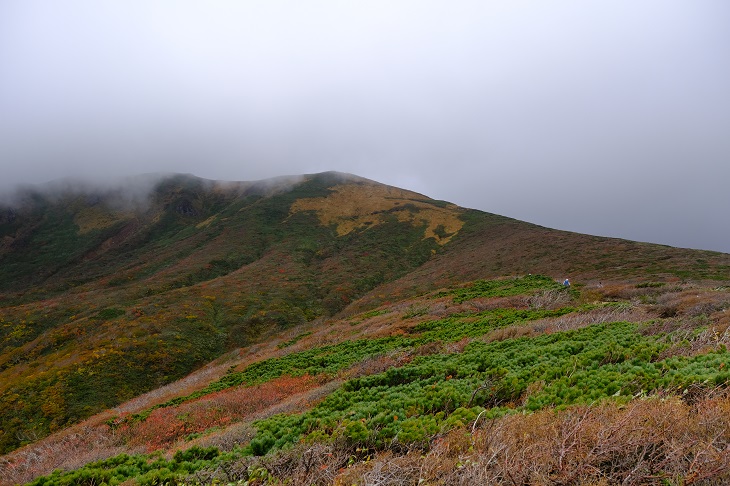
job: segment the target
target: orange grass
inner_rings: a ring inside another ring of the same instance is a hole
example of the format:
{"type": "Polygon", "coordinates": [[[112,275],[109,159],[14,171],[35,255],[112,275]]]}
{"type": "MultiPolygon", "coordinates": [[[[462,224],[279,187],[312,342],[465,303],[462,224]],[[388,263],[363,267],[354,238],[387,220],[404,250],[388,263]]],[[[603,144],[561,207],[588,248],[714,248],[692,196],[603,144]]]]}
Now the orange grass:
{"type": "Polygon", "coordinates": [[[294,394],[316,387],[318,383],[314,377],[307,375],[297,377],[283,376],[263,384],[251,387],[239,387],[220,391],[174,407],[167,407],[154,410],[145,420],[120,426],[118,432],[130,447],[142,446],[149,452],[166,448],[194,434],[198,434],[214,428],[222,428],[245,419],[252,414],[267,408],[294,394]]]}

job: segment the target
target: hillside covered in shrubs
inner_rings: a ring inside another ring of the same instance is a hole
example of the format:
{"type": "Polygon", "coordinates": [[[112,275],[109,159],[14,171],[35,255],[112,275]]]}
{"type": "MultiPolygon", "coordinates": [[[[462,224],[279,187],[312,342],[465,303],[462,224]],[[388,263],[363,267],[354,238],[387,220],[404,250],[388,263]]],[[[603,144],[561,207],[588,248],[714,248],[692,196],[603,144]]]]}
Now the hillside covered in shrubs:
{"type": "Polygon", "coordinates": [[[122,208],[73,193],[51,199],[40,195],[2,220],[3,293],[0,408],[0,484],[71,485],[104,484],[714,484],[728,480],[728,409],[730,298],[728,255],[565,233],[459,207],[358,178],[324,173],[281,184],[215,184],[186,177],[161,181],[144,207],[122,208]],[[559,283],[570,275],[572,287],[559,283]]]}

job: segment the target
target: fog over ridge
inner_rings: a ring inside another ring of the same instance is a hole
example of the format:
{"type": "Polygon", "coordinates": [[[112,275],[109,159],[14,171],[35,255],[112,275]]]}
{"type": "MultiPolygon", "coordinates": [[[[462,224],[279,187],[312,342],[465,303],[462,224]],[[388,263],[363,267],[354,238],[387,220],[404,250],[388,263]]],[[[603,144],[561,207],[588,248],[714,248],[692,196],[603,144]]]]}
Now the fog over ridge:
{"type": "Polygon", "coordinates": [[[730,252],[730,227],[725,216],[730,200],[725,181],[730,180],[730,30],[730,4],[718,0],[587,3],[574,0],[495,2],[408,1],[352,3],[330,1],[204,2],[119,2],[11,0],[0,5],[0,189],[72,176],[98,180],[149,172],[191,173],[207,179],[255,181],[285,174],[309,174],[335,169],[459,204],[559,229],[730,252]]]}

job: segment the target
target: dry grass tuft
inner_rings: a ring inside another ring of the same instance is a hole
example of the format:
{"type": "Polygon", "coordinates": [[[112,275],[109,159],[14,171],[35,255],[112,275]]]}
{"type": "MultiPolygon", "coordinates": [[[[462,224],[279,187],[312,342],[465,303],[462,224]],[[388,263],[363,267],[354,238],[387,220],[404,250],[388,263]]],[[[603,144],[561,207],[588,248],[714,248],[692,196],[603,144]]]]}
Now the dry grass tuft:
{"type": "Polygon", "coordinates": [[[676,356],[693,356],[701,354],[705,354],[712,351],[716,351],[722,347],[726,348],[730,347],[730,328],[726,325],[721,326],[710,326],[698,333],[693,328],[679,327],[671,336],[672,345],[658,355],[657,359],[660,360],[676,356]]]}
{"type": "Polygon", "coordinates": [[[2,457],[0,461],[0,485],[7,486],[18,484],[23,484],[30,481],[41,474],[46,474],[56,469],[70,470],[82,467],[87,463],[113,456],[122,453],[143,452],[139,449],[136,450],[125,445],[120,437],[108,433],[108,428],[104,425],[78,425],[59,434],[50,437],[2,457]]]}
{"type": "Polygon", "coordinates": [[[492,342],[521,337],[529,337],[583,328],[595,324],[625,321],[639,322],[645,320],[648,316],[642,309],[635,306],[625,306],[620,307],[601,307],[585,312],[573,313],[554,318],[545,318],[494,330],[482,338],[485,342],[492,342]]]}
{"type": "Polygon", "coordinates": [[[530,309],[556,309],[567,306],[572,302],[572,298],[570,294],[561,290],[546,290],[525,298],[524,297],[525,302],[530,309]]]}
{"type": "Polygon", "coordinates": [[[357,363],[348,369],[339,373],[339,376],[344,379],[348,379],[381,373],[392,367],[399,367],[411,361],[412,357],[404,352],[394,352],[384,355],[371,357],[357,363]]]}
{"type": "MultiPolygon", "coordinates": [[[[720,484],[730,480],[730,402],[726,397],[702,399],[694,405],[689,405],[676,398],[661,400],[657,398],[635,401],[623,407],[612,404],[574,407],[561,412],[544,411],[530,415],[514,415],[478,425],[476,430],[464,429],[454,431],[435,441],[431,450],[424,456],[410,457],[410,467],[399,466],[406,471],[418,470],[421,474],[414,480],[413,474],[406,474],[400,484],[483,484],[634,484],[720,484]]],[[[378,484],[367,479],[385,468],[382,462],[393,461],[386,455],[377,458],[356,484],[378,484]]]]}

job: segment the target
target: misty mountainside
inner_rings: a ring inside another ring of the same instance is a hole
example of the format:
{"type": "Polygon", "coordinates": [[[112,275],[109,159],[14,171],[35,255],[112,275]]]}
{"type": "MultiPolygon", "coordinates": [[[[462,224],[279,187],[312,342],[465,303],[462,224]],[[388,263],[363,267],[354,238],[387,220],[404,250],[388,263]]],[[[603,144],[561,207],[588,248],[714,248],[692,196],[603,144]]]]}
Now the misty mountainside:
{"type": "Polygon", "coordinates": [[[461,209],[413,193],[338,174],[321,174],[294,183],[282,180],[248,184],[213,183],[188,176],[175,176],[160,181],[145,204],[126,207],[99,194],[68,191],[47,196],[40,192],[28,193],[19,206],[2,210],[0,272],[2,311],[0,360],[2,425],[1,450],[11,448],[181,376],[227,350],[253,342],[264,330],[282,328],[333,314],[379,284],[396,279],[431,259],[462,228],[461,209]]]}
{"type": "MultiPolygon", "coordinates": [[[[592,302],[625,301],[631,312],[653,308],[657,318],[668,319],[684,312],[682,306],[656,308],[658,294],[688,296],[694,287],[719,290],[698,301],[691,318],[725,311],[725,286],[730,276],[730,255],[562,232],[459,206],[351,175],[333,172],[256,182],[221,182],[174,174],[157,180],[146,194],[138,188],[99,189],[83,188],[27,189],[0,210],[0,453],[7,453],[183,377],[213,361],[230,364],[226,386],[200,382],[201,396],[245,383],[259,387],[255,392],[282,397],[326,383],[337,386],[344,369],[358,365],[362,377],[409,364],[397,356],[410,348],[424,355],[454,353],[493,328],[540,319],[557,319],[566,314],[595,312],[592,302]],[[459,305],[462,321],[428,325],[444,317],[422,301],[424,294],[459,305]],[[308,366],[272,361],[246,372],[265,356],[283,358],[292,350],[312,353],[298,358],[308,366]],[[520,297],[469,308],[463,301],[520,297]],[[567,291],[555,282],[567,277],[581,285],[567,291]],[[482,315],[502,305],[506,310],[495,317],[482,315]],[[357,330],[361,322],[375,322],[368,332],[357,330]],[[545,302],[533,299],[538,291],[545,302]]],[[[517,380],[513,391],[503,384],[500,398],[462,399],[478,387],[482,375],[468,375],[455,393],[460,397],[433,407],[434,424],[412,423],[414,442],[426,440],[459,405],[469,405],[450,425],[475,419],[473,406],[516,404],[530,383],[517,380]]],[[[266,424],[268,432],[253,439],[248,449],[260,455],[293,443],[317,427],[283,422],[266,424]],[[282,439],[282,429],[297,430],[295,434],[282,439]]],[[[635,352],[628,343],[642,335],[634,323],[625,328],[595,330],[578,340],[617,341],[606,363],[635,352]]],[[[359,425],[347,425],[350,439],[381,448],[389,434],[376,438],[385,425],[365,418],[379,413],[373,408],[359,425]]],[[[496,384],[510,370],[483,364],[476,367],[496,384]]],[[[646,336],[646,362],[655,361],[664,348],[646,336]]],[[[456,377],[462,365],[455,362],[433,372],[456,377]]],[[[136,427],[135,422],[114,414],[114,427],[136,427]]],[[[412,378],[390,377],[383,384],[405,383],[412,378]]],[[[534,398],[534,410],[556,402],[534,398]]],[[[351,384],[351,393],[372,385],[351,384]]],[[[430,372],[414,370],[422,379],[430,372]]],[[[147,410],[141,420],[155,417],[147,410]]],[[[167,404],[173,408],[188,399],[167,404]]]]}

